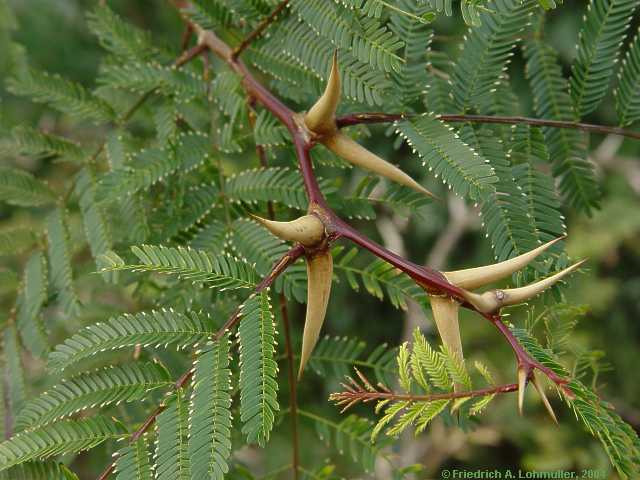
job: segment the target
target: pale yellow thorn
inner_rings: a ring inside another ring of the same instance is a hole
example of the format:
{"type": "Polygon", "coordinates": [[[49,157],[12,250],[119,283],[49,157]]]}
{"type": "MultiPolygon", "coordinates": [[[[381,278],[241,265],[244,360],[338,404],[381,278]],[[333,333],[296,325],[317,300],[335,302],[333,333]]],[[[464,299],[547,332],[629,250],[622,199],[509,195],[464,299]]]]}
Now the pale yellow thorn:
{"type": "Polygon", "coordinates": [[[518,410],[520,415],[523,416],[523,410],[525,391],[527,383],[527,371],[519,367],[518,372],[518,410]]]}
{"type": "MultiPolygon", "coordinates": [[[[430,296],[430,302],[434,318],[438,332],[444,345],[448,347],[461,361],[464,359],[461,341],[458,315],[459,307],[459,303],[455,300],[449,297],[442,297],[430,296]]],[[[455,392],[461,391],[465,386],[455,383],[454,388],[455,392]]]]}
{"type": "Polygon", "coordinates": [[[265,219],[254,215],[251,215],[275,236],[283,240],[288,241],[298,242],[305,246],[314,246],[320,244],[325,235],[324,225],[319,218],[314,215],[306,215],[289,222],[283,222],[265,219]]]}
{"type": "Polygon", "coordinates": [[[488,284],[504,278],[524,268],[546,250],[564,238],[565,236],[555,239],[530,251],[518,256],[502,262],[490,265],[448,272],[443,272],[448,281],[461,288],[470,289],[474,289],[488,284]]]}
{"type": "Polygon", "coordinates": [[[326,314],[331,288],[333,272],[333,260],[330,250],[325,250],[307,258],[307,274],[308,278],[307,295],[307,306],[303,337],[302,348],[298,378],[299,380],[318,340],[319,336],[326,314]]]}
{"type": "Polygon", "coordinates": [[[463,297],[479,311],[483,313],[494,313],[502,307],[516,305],[528,301],[541,293],[581,266],[587,260],[582,260],[571,266],[544,279],[524,287],[500,290],[492,290],[478,294],[462,289],[463,297]]]}
{"type": "Polygon", "coordinates": [[[326,134],[336,131],[335,118],[336,111],[340,100],[341,94],[341,81],[338,67],[337,54],[337,50],[333,57],[331,70],[324,93],[309,110],[304,117],[304,122],[308,129],[317,134],[326,134]]]}
{"type": "Polygon", "coordinates": [[[534,374],[532,378],[531,382],[540,396],[545,407],[552,419],[558,425],[558,421],[554,411],[545,393],[544,388],[534,374]]]}
{"type": "Polygon", "coordinates": [[[321,140],[326,147],[348,162],[360,167],[371,171],[428,196],[434,197],[433,194],[423,187],[407,174],[395,166],[371,152],[349,137],[338,132],[321,140]]]}

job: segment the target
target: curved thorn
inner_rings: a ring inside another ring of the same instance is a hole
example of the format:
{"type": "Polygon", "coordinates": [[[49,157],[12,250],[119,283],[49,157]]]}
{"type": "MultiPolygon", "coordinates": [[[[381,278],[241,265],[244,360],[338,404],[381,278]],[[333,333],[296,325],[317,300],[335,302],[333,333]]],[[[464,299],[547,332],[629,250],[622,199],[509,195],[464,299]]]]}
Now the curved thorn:
{"type": "Polygon", "coordinates": [[[541,293],[581,266],[587,259],[578,262],[571,266],[544,279],[524,287],[500,290],[492,290],[479,294],[474,293],[463,289],[462,293],[465,299],[475,307],[479,311],[483,313],[493,313],[502,307],[516,305],[528,301],[541,293]]]}
{"type": "MultiPolygon", "coordinates": [[[[430,296],[430,302],[434,318],[438,332],[444,345],[448,347],[462,361],[464,357],[461,341],[458,315],[459,307],[459,303],[450,297],[442,297],[430,296]]],[[[455,392],[459,391],[465,387],[455,382],[454,387],[455,392]]]]}
{"type": "Polygon", "coordinates": [[[537,257],[550,247],[566,237],[562,236],[521,255],[502,262],[486,266],[466,269],[448,272],[442,272],[451,284],[452,283],[462,288],[473,289],[486,285],[506,277],[524,268],[537,257]]]}
{"type": "Polygon", "coordinates": [[[324,93],[309,110],[304,117],[305,124],[310,131],[317,133],[329,133],[336,130],[335,119],[335,114],[340,100],[341,92],[341,81],[338,68],[337,53],[337,49],[334,53],[331,70],[324,93]]]}
{"type": "Polygon", "coordinates": [[[253,215],[251,216],[260,223],[275,236],[283,240],[288,241],[298,242],[305,246],[314,246],[319,244],[323,239],[325,235],[324,224],[314,215],[305,215],[289,222],[284,222],[269,220],[253,215]]]}
{"type": "Polygon", "coordinates": [[[395,166],[371,152],[350,138],[338,132],[335,134],[321,140],[326,147],[347,161],[355,165],[371,171],[428,196],[436,198],[432,193],[423,187],[407,174],[395,166]]]}
{"type": "Polygon", "coordinates": [[[540,396],[545,407],[552,419],[557,425],[558,421],[554,411],[547,397],[543,386],[542,386],[534,373],[533,378],[532,376],[531,382],[540,396]]]}
{"type": "Polygon", "coordinates": [[[528,379],[528,375],[527,371],[523,368],[518,368],[518,410],[520,415],[523,416],[523,410],[525,391],[528,379]]]}
{"type": "Polygon", "coordinates": [[[317,253],[311,257],[307,257],[307,273],[308,277],[307,300],[307,307],[303,337],[300,365],[298,375],[298,381],[301,377],[305,367],[317,342],[326,314],[332,281],[333,271],[333,259],[330,251],[326,250],[317,253]]]}

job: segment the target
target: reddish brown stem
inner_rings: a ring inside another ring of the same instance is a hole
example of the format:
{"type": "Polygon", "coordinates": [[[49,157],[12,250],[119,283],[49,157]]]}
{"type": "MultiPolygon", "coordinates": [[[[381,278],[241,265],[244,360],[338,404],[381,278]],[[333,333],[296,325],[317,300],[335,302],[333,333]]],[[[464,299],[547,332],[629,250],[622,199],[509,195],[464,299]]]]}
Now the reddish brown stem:
{"type": "Polygon", "coordinates": [[[271,13],[271,14],[267,17],[257,26],[255,30],[250,33],[233,51],[232,58],[235,59],[256,39],[272,24],[280,13],[287,7],[289,0],[283,0],[271,13]]]}
{"type": "MultiPolygon", "coordinates": [[[[619,127],[607,126],[575,122],[533,118],[518,116],[499,116],[477,115],[455,114],[442,114],[436,116],[441,120],[448,122],[462,122],[481,123],[513,125],[518,124],[524,124],[534,126],[581,130],[583,131],[607,134],[612,134],[640,140],[640,133],[624,129],[619,127]]],[[[336,119],[336,123],[339,128],[360,124],[388,123],[416,116],[412,114],[391,114],[374,112],[372,113],[356,113],[347,115],[336,119]]]]}
{"type": "Polygon", "coordinates": [[[334,219],[336,231],[342,236],[354,242],[407,274],[422,286],[439,293],[445,293],[452,297],[457,299],[466,305],[460,289],[456,286],[447,281],[441,272],[422,266],[416,264],[394,253],[365,236],[337,217],[334,219]]]}
{"type": "Polygon", "coordinates": [[[348,390],[330,395],[330,399],[341,403],[354,404],[354,401],[359,402],[366,402],[380,400],[403,401],[428,402],[440,400],[452,400],[462,398],[473,398],[496,394],[502,394],[517,391],[519,387],[517,383],[513,383],[469,391],[443,393],[439,394],[414,395],[410,394],[401,394],[394,392],[357,390],[355,391],[348,390]]]}
{"type": "Polygon", "coordinates": [[[193,34],[193,29],[191,25],[186,25],[181,38],[181,51],[185,51],[188,47],[190,41],[193,34]]]}
{"type": "Polygon", "coordinates": [[[183,52],[180,57],[176,60],[174,65],[178,68],[187,63],[207,50],[207,46],[199,44],[183,52]]]}
{"type": "Polygon", "coordinates": [[[292,468],[294,480],[297,480],[299,476],[299,467],[300,463],[299,456],[298,416],[297,395],[297,382],[294,369],[294,360],[290,330],[290,324],[285,294],[281,293],[279,297],[279,301],[285,338],[285,349],[287,358],[288,370],[288,376],[290,395],[290,407],[292,442],[292,468]]]}
{"type": "Polygon", "coordinates": [[[559,376],[553,370],[534,359],[523,347],[508,327],[501,319],[500,314],[486,314],[485,316],[500,332],[506,339],[510,345],[517,359],[519,369],[523,369],[527,373],[527,377],[530,378],[534,369],[540,370],[542,372],[557,385],[562,388],[566,395],[570,397],[575,396],[567,386],[568,380],[559,376]]]}

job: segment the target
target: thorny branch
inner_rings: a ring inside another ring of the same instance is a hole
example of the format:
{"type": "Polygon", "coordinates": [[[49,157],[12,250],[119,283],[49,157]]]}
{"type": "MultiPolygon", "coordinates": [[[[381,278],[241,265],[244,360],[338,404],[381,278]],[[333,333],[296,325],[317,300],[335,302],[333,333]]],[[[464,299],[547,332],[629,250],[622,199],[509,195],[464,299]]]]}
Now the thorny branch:
{"type": "MultiPolygon", "coordinates": [[[[198,44],[180,57],[190,59],[207,49],[221,59],[240,77],[242,85],[250,101],[259,103],[281,121],[291,135],[309,202],[309,213],[320,219],[325,229],[326,241],[321,248],[326,249],[341,237],[351,241],[391,264],[408,275],[418,284],[431,293],[447,296],[458,301],[462,306],[478,313],[495,325],[511,346],[518,361],[518,367],[525,381],[477,390],[418,396],[396,394],[389,391],[377,392],[365,391],[364,396],[356,401],[367,401],[379,399],[400,399],[429,401],[439,399],[473,397],[521,390],[527,380],[532,380],[534,368],[542,371],[568,394],[572,395],[566,386],[567,379],[562,378],[530,356],[502,321],[498,313],[484,313],[466,300],[461,289],[452,283],[439,271],[418,265],[392,252],[365,236],[338,217],[328,205],[321,191],[313,170],[310,153],[317,140],[304,124],[299,114],[288,107],[252,75],[246,66],[238,57],[275,19],[287,6],[289,0],[284,0],[235,50],[212,32],[185,18],[189,37],[193,31],[197,36],[198,44]]],[[[621,135],[640,139],[640,134],[614,127],[603,127],[594,125],[519,117],[494,117],[463,115],[439,115],[440,120],[451,121],[513,124],[518,123],[559,128],[570,128],[621,135]]],[[[268,288],[287,268],[303,255],[311,253],[303,244],[297,244],[275,264],[270,274],[255,287],[256,293],[268,288]]],[[[335,120],[336,128],[363,123],[392,122],[406,118],[405,114],[364,113],[348,115],[335,120]]],[[[130,437],[130,441],[134,442],[150,429],[165,406],[160,405],[130,437]]],[[[240,320],[239,307],[213,337],[216,341],[240,320]]],[[[189,370],[173,385],[176,390],[186,386],[194,370],[189,370]]],[[[334,399],[347,399],[357,391],[352,388],[346,392],[335,394],[334,399]]],[[[115,463],[111,463],[98,479],[105,480],[114,471],[115,463]]],[[[172,0],[176,7],[183,8],[188,2],[182,0],[172,0]]],[[[257,150],[261,159],[264,152],[257,150]]]]}

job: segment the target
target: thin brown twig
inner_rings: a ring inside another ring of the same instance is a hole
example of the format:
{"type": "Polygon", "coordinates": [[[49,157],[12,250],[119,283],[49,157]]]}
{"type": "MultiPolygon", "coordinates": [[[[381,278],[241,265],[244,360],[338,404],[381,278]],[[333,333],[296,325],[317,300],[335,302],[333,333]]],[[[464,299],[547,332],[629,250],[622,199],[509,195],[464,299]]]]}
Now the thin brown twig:
{"type": "Polygon", "coordinates": [[[271,25],[279,14],[288,6],[289,0],[283,0],[258,26],[232,51],[232,59],[236,59],[243,51],[271,25]]]}
{"type": "Polygon", "coordinates": [[[502,394],[516,391],[520,388],[517,383],[510,383],[497,386],[474,390],[466,391],[419,395],[409,394],[402,394],[391,391],[372,391],[362,388],[354,389],[352,385],[343,385],[346,390],[336,393],[330,395],[330,400],[342,404],[346,404],[347,408],[359,402],[367,402],[381,400],[401,401],[424,402],[430,402],[440,400],[452,400],[462,398],[473,398],[496,394],[502,394]]]}
{"type": "MultiPolygon", "coordinates": [[[[436,117],[445,122],[464,122],[513,125],[522,124],[534,126],[581,130],[582,131],[617,135],[633,139],[640,140],[640,133],[618,127],[575,122],[514,116],[469,115],[465,114],[440,114],[436,117]]],[[[354,113],[336,119],[336,123],[339,128],[360,124],[388,123],[416,116],[415,114],[405,113],[387,113],[373,112],[371,113],[354,113]]]]}
{"type": "Polygon", "coordinates": [[[290,324],[286,300],[284,293],[279,294],[279,301],[285,338],[285,346],[288,368],[288,376],[290,395],[291,428],[292,438],[292,467],[294,480],[298,480],[300,463],[299,454],[298,416],[297,393],[297,382],[294,369],[294,359],[291,339],[290,324]]]}
{"type": "Polygon", "coordinates": [[[193,36],[193,28],[191,25],[187,24],[181,38],[181,51],[185,51],[187,49],[192,36],[193,36]]]}

